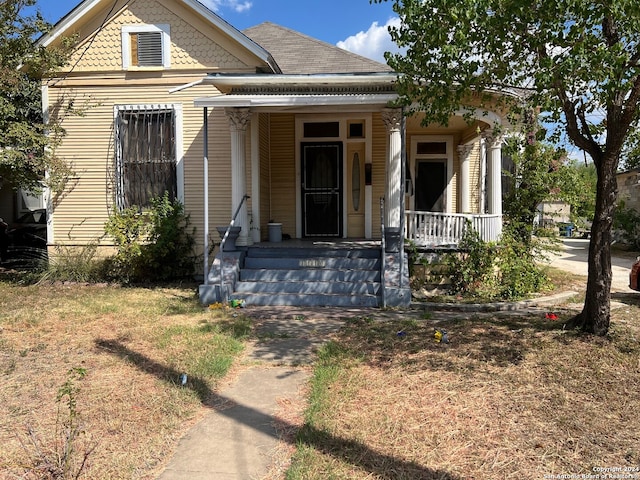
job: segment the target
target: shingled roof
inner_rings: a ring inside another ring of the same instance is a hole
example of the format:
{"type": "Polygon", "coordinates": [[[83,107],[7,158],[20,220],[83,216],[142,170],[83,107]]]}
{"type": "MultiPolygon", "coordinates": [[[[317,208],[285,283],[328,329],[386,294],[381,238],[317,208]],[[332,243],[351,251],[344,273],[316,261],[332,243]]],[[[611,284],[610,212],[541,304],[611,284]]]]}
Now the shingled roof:
{"type": "Polygon", "coordinates": [[[265,22],[242,31],[245,35],[270,53],[280,68],[283,74],[318,74],[341,73],[375,73],[392,71],[387,65],[347,51],[330,44],[270,22],[265,22]]]}

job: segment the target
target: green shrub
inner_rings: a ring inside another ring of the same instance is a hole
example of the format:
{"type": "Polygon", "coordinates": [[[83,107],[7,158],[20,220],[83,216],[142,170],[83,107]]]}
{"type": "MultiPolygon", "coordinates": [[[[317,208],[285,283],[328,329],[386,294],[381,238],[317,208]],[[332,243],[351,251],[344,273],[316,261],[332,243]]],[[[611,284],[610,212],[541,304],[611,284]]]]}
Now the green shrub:
{"type": "Polygon", "coordinates": [[[640,213],[634,209],[626,206],[625,201],[620,201],[617,206],[614,215],[614,220],[613,227],[621,232],[623,241],[633,247],[640,248],[640,213]]]}
{"type": "Polygon", "coordinates": [[[135,206],[112,214],[105,226],[105,232],[113,238],[118,252],[107,261],[108,276],[123,282],[137,282],[149,280],[160,281],[189,277],[195,270],[196,257],[194,253],[194,229],[189,232],[190,222],[189,216],[185,215],[183,206],[178,200],[172,202],[166,193],[164,196],[152,199],[150,208],[142,212],[135,206]]]}
{"type": "Polygon", "coordinates": [[[518,299],[539,291],[548,286],[548,278],[536,261],[541,254],[536,244],[523,245],[518,239],[517,233],[512,231],[507,224],[500,240],[497,244],[482,241],[475,230],[468,224],[459,246],[459,252],[449,254],[446,259],[447,272],[451,279],[451,287],[452,293],[492,299],[518,299]]]}
{"type": "Polygon", "coordinates": [[[540,291],[546,287],[550,281],[536,260],[541,254],[536,253],[536,248],[532,244],[528,247],[518,242],[508,227],[504,229],[500,242],[498,254],[496,258],[497,276],[496,285],[497,289],[496,294],[499,299],[518,299],[540,291]]]}
{"type": "Polygon", "coordinates": [[[472,228],[471,223],[467,222],[464,234],[459,244],[459,252],[448,254],[445,259],[446,270],[451,280],[451,289],[453,294],[468,294],[475,295],[486,290],[493,284],[494,259],[496,252],[495,245],[483,241],[476,230],[472,228]]]}

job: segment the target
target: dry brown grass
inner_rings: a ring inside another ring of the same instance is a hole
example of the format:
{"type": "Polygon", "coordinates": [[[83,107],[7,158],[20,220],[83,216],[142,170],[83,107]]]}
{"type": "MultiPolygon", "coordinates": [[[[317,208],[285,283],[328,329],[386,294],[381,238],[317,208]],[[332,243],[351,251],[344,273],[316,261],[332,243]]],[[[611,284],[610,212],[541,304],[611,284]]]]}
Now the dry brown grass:
{"type": "Polygon", "coordinates": [[[0,281],[0,370],[2,385],[0,394],[0,478],[29,478],[34,459],[40,454],[50,456],[58,449],[56,432],[65,416],[64,403],[56,402],[56,396],[71,368],[86,368],[86,377],[78,382],[77,409],[84,433],[77,442],[77,452],[95,447],[88,460],[86,478],[115,479],[154,478],[162,464],[168,460],[177,440],[203,411],[209,394],[216,386],[219,373],[196,369],[197,361],[204,358],[208,363],[216,354],[222,358],[220,369],[222,375],[242,345],[216,328],[228,321],[225,314],[208,310],[198,305],[193,286],[149,289],[70,285],[21,286],[0,281]],[[187,389],[177,386],[179,375],[183,370],[190,373],[187,389]],[[28,429],[32,429],[39,445],[33,446],[27,434],[28,429]]]}
{"type": "MultiPolygon", "coordinates": [[[[359,318],[335,338],[339,350],[349,352],[336,362],[341,370],[338,381],[330,385],[332,395],[317,426],[310,426],[296,461],[293,478],[414,479],[543,479],[545,475],[595,474],[594,467],[640,468],[640,298],[636,294],[616,296],[625,306],[614,310],[610,337],[596,338],[562,330],[562,322],[576,312],[558,311],[559,321],[547,321],[543,311],[504,315],[496,314],[456,318],[456,314],[438,315],[426,321],[409,319],[387,322],[359,318]],[[448,330],[450,344],[435,343],[434,326],[448,330]]],[[[640,471],[633,472],[632,478],[640,478],[640,471]]]]}

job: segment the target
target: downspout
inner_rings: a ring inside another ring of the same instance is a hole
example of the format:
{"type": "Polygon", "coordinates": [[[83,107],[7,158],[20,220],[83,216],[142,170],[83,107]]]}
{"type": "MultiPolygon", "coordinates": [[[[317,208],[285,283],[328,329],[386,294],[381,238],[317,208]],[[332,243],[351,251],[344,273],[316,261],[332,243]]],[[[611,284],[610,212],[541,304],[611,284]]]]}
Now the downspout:
{"type": "Polygon", "coordinates": [[[208,179],[208,108],[204,107],[203,112],[204,112],[203,151],[204,199],[204,226],[203,230],[204,234],[204,285],[208,285],[209,269],[209,247],[208,243],[209,233],[209,202],[208,179]]]}
{"type": "Polygon", "coordinates": [[[479,184],[480,182],[479,194],[480,214],[486,214],[486,172],[487,168],[486,164],[487,160],[486,144],[485,140],[482,136],[480,139],[480,175],[479,184]]]}
{"type": "Polygon", "coordinates": [[[404,270],[405,266],[404,257],[404,242],[405,236],[406,218],[405,214],[406,210],[406,160],[406,121],[404,111],[404,106],[401,109],[401,159],[401,185],[400,196],[401,200],[400,211],[400,246],[399,250],[400,254],[400,266],[399,264],[400,273],[399,288],[403,289],[404,270]]]}

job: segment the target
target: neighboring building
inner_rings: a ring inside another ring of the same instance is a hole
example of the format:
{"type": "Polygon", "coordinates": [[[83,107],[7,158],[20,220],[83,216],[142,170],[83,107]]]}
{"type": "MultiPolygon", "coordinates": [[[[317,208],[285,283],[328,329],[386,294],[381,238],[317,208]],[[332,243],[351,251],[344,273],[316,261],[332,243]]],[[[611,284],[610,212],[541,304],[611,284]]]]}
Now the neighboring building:
{"type": "Polygon", "coordinates": [[[555,226],[558,224],[565,224],[571,222],[570,213],[571,208],[569,204],[563,201],[545,201],[538,205],[537,209],[538,213],[536,220],[537,226],[545,228],[550,228],[555,226]]]}
{"type": "MultiPolygon", "coordinates": [[[[130,205],[146,205],[151,197],[166,191],[183,202],[199,232],[199,250],[206,255],[211,242],[219,242],[215,227],[228,225],[237,210],[236,226],[241,228],[235,244],[241,249],[268,240],[269,223],[278,225],[285,237],[302,240],[380,240],[382,224],[393,233],[403,229],[407,237],[424,246],[456,245],[468,218],[485,239],[495,240],[501,231],[501,137],[493,134],[492,127],[509,128],[499,111],[476,110],[471,125],[461,115],[452,117],[447,125],[422,126],[420,114],[403,119],[403,110],[389,107],[397,95],[394,90],[396,76],[387,66],[268,22],[240,32],[195,0],[86,0],[64,17],[40,43],[45,46],[56,44],[64,36],[77,35],[77,47],[67,66],[43,85],[45,115],[57,115],[72,107],[84,109],[84,116],[69,116],[64,123],[67,135],[57,151],[76,171],[64,192],[48,199],[49,245],[85,245],[99,238],[102,246],[110,247],[110,239],[102,235],[109,213],[130,205]],[[383,216],[380,212],[380,198],[385,199],[383,216]]],[[[220,254],[212,267],[206,260],[203,299],[220,298],[237,280],[237,271],[243,267],[244,254],[237,256],[228,285],[219,287],[220,254]]],[[[393,305],[407,302],[401,251],[386,263],[401,270],[385,288],[393,305]]]]}
{"type": "Polygon", "coordinates": [[[626,207],[631,208],[640,213],[640,169],[633,169],[627,171],[621,172],[616,175],[617,186],[618,190],[618,201],[623,201],[626,207]]]}

